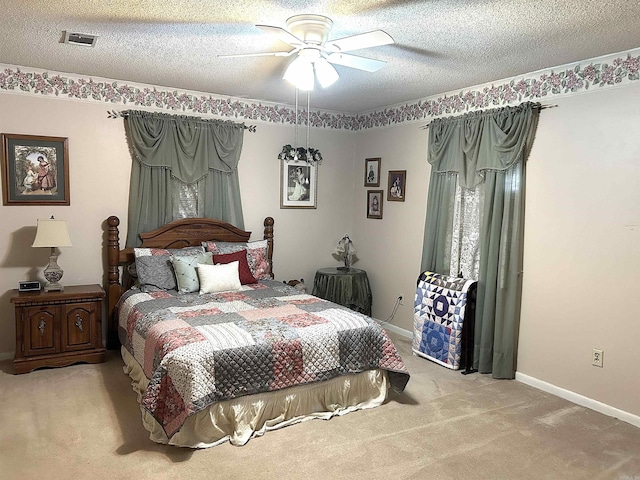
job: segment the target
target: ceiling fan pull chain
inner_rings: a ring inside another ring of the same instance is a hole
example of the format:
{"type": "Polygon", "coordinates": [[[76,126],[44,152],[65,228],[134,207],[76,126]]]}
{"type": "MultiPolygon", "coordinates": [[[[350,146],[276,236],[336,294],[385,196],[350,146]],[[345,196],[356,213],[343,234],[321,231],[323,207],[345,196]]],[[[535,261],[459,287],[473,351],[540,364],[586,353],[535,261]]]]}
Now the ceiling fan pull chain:
{"type": "Polygon", "coordinates": [[[298,144],[298,92],[299,92],[297,87],[295,90],[295,140],[294,147],[297,148],[298,144]]]}
{"type": "Polygon", "coordinates": [[[306,147],[307,151],[309,148],[310,125],[310,116],[309,118],[310,112],[310,92],[308,89],[307,94],[307,128],[306,147]]]}

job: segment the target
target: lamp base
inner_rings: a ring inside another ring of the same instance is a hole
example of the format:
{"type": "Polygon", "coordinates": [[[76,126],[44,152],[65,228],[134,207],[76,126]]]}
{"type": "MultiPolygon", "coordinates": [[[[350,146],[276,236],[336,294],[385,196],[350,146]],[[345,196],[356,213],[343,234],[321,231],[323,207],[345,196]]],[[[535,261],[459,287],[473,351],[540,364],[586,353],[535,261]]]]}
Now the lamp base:
{"type": "Polygon", "coordinates": [[[61,284],[57,283],[49,283],[51,284],[47,284],[44,286],[44,290],[45,292],[54,291],[62,291],[65,289],[64,288],[61,284]]]}
{"type": "Polygon", "coordinates": [[[58,266],[57,261],[57,256],[55,252],[55,248],[51,246],[51,254],[49,257],[49,263],[47,267],[44,271],[44,276],[48,283],[44,287],[44,292],[55,291],[63,291],[63,286],[59,282],[63,275],[63,270],[58,266]]]}
{"type": "Polygon", "coordinates": [[[351,267],[343,266],[341,267],[337,267],[337,270],[342,271],[348,271],[352,268],[351,267]]]}

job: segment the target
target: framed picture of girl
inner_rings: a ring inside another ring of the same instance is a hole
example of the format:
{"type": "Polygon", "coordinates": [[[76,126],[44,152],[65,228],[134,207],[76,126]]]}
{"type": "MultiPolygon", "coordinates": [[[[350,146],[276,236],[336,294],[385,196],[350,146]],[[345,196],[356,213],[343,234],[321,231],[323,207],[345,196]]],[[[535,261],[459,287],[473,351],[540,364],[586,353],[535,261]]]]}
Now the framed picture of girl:
{"type": "Polygon", "coordinates": [[[304,161],[287,161],[283,160],[281,163],[281,201],[280,208],[309,208],[313,209],[317,208],[317,164],[304,161]]]}
{"type": "Polygon", "coordinates": [[[2,134],[3,154],[2,163],[3,205],[70,205],[69,184],[69,168],[68,139],[63,137],[51,137],[13,134],[2,134]]]}
{"type": "Polygon", "coordinates": [[[405,202],[406,174],[406,170],[402,170],[400,171],[388,171],[388,182],[387,201],[394,201],[405,202]]]}
{"type": "Polygon", "coordinates": [[[383,209],[383,190],[367,190],[367,218],[378,219],[382,219],[383,209]]]}
{"type": "Polygon", "coordinates": [[[380,187],[380,172],[381,158],[369,158],[365,160],[365,168],[364,187],[380,187]]]}

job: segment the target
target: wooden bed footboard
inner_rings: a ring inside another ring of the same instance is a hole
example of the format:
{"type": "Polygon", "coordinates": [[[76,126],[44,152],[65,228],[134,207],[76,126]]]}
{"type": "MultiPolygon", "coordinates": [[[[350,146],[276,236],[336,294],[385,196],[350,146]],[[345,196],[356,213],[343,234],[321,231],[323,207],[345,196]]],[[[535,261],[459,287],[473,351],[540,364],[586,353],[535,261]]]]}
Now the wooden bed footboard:
{"type": "MultiPolygon", "coordinates": [[[[139,234],[142,241],[141,247],[148,248],[182,248],[190,246],[199,246],[204,241],[237,242],[248,242],[252,232],[241,230],[234,226],[221,220],[202,218],[188,218],[173,221],[153,231],[139,234]]],[[[132,277],[128,274],[127,267],[134,262],[134,248],[120,248],[119,237],[119,218],[111,215],[107,220],[107,321],[108,328],[107,343],[108,349],[117,349],[120,345],[118,337],[118,322],[116,314],[116,306],[121,296],[133,284],[132,277]]],[[[263,237],[268,243],[267,259],[271,275],[273,279],[273,232],[274,218],[266,217],[264,221],[264,233],[263,237]]]]}

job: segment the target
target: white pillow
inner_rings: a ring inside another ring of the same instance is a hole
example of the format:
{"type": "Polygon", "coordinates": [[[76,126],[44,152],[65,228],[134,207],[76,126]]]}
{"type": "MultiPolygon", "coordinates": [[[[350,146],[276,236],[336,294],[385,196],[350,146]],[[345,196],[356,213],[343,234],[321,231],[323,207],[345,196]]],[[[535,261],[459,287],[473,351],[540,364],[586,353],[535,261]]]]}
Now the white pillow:
{"type": "Polygon", "coordinates": [[[210,265],[204,264],[198,264],[197,269],[200,285],[199,294],[223,292],[224,291],[237,291],[241,289],[241,283],[239,277],[239,262],[235,261],[227,264],[210,265]]]}

